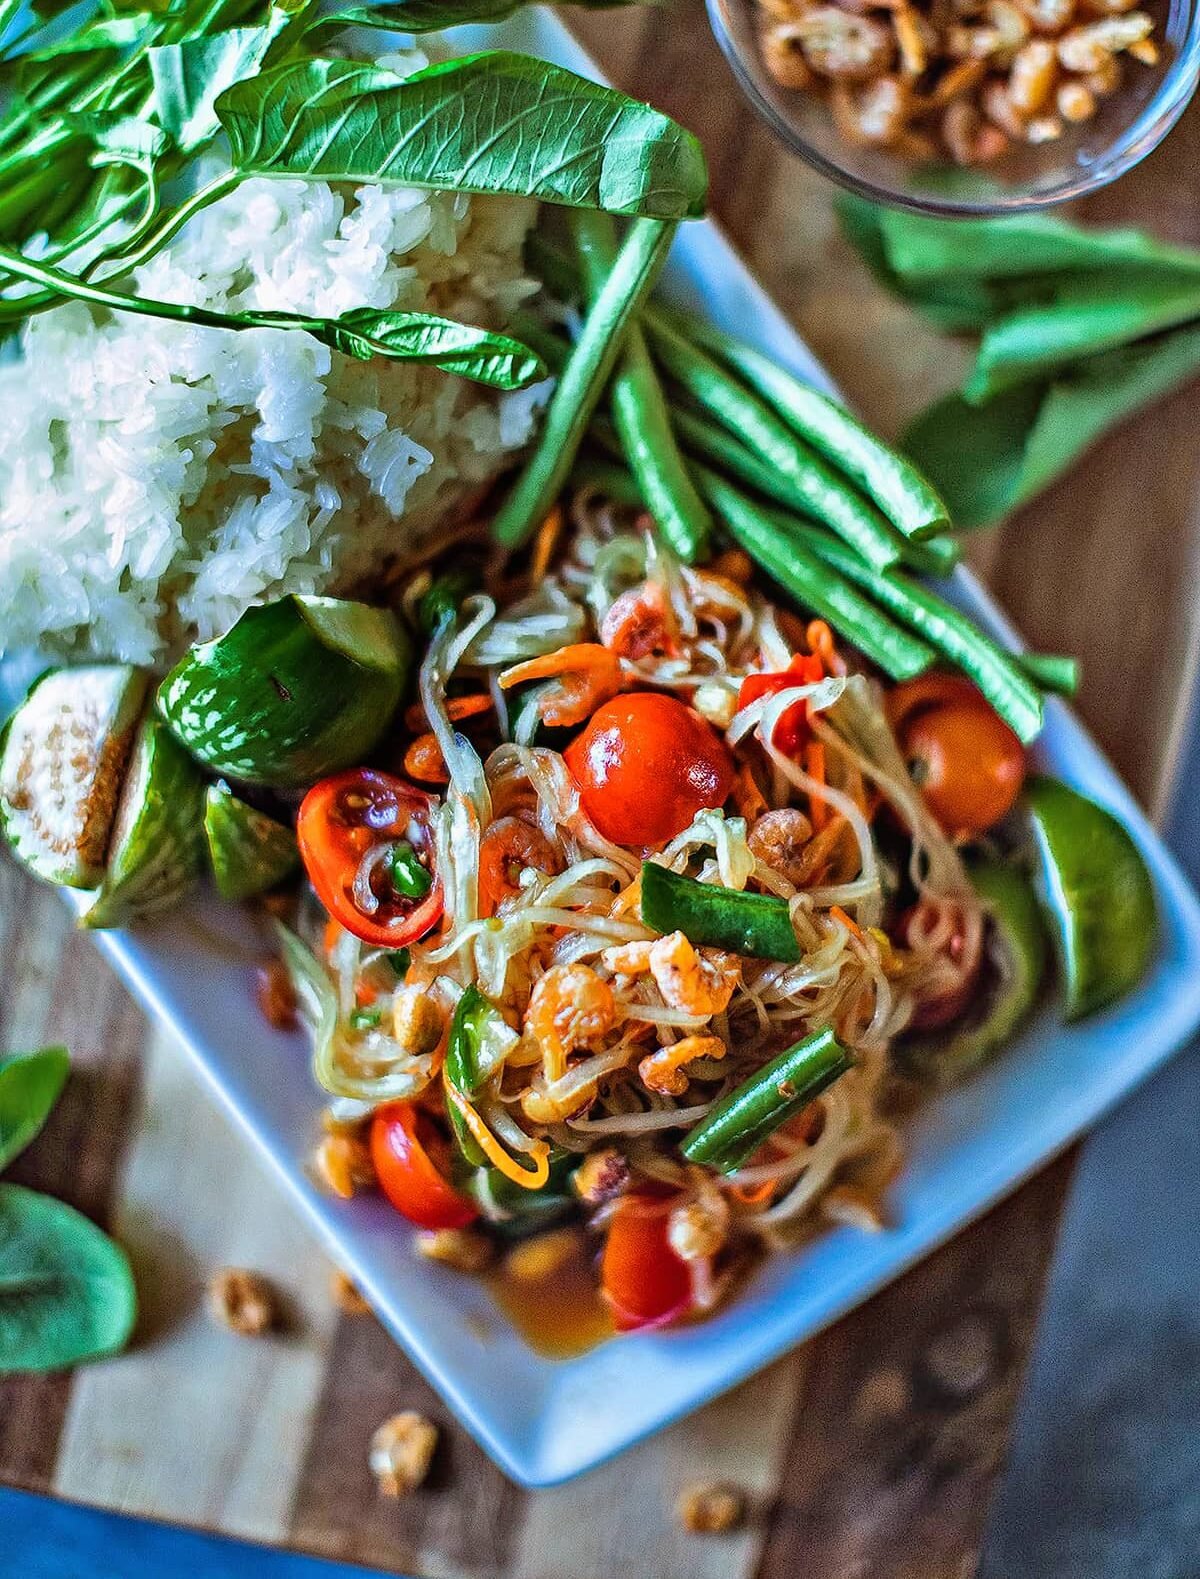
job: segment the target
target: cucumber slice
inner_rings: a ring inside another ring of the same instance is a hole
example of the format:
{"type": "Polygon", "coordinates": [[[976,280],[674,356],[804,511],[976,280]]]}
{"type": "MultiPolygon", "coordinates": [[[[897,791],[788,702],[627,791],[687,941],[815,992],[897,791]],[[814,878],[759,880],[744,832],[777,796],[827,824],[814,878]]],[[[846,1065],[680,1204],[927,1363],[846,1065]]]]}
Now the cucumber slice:
{"type": "Polygon", "coordinates": [[[992,984],[983,1017],[952,1028],[942,1035],[925,1035],[902,1044],[900,1055],[907,1064],[940,1084],[951,1084],[982,1064],[1014,1036],[1035,1005],[1046,965],[1047,940],[1034,887],[1024,872],[1010,865],[990,861],[974,863],[968,873],[989,914],[988,957],[992,970],[992,984]]]}
{"type": "Polygon", "coordinates": [[[1038,776],[1026,785],[1027,800],[1042,862],[1049,907],[1054,924],[1067,1020],[1079,1019],[1106,1006],[1129,993],[1145,973],[1158,939],[1158,922],[1152,881],[1138,848],[1124,826],[1106,810],[1059,781],[1038,776]]]}
{"type": "Polygon", "coordinates": [[[406,687],[411,667],[411,642],[399,619],[390,611],[330,598],[292,596],[247,611],[225,636],[194,648],[167,676],[158,692],[158,708],[177,738],[207,768],[246,782],[281,788],[301,788],[332,772],[360,763],[387,730],[406,687]]]}
{"type": "Polygon", "coordinates": [[[291,829],[241,800],[223,782],[208,786],[205,799],[204,824],[211,866],[216,886],[221,895],[229,900],[240,901],[265,893],[282,883],[299,865],[299,854],[294,833],[291,829]]]}
{"type": "Polygon", "coordinates": [[[176,905],[198,880],[203,868],[203,781],[195,765],[158,718],[151,717],[144,722],[135,746],[113,827],[107,870],[95,901],[84,916],[86,926],[99,929],[125,926],[176,905]]]}
{"type": "Polygon", "coordinates": [[[39,681],[10,720],[0,756],[0,824],[17,858],[33,873],[49,882],[84,889],[95,888],[101,881],[123,774],[146,691],[146,675],[128,665],[96,665],[52,672],[39,681]]]}

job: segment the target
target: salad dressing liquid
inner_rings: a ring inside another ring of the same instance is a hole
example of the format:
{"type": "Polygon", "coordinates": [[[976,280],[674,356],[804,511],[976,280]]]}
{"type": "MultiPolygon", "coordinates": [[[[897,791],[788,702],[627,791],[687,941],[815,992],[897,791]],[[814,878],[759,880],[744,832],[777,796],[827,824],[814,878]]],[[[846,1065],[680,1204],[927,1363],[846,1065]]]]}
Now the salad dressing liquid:
{"type": "Polygon", "coordinates": [[[494,1300],[517,1331],[536,1353],[555,1360],[579,1356],[614,1334],[611,1316],[598,1288],[594,1245],[580,1228],[566,1228],[541,1237],[554,1243],[544,1248],[533,1239],[516,1246],[486,1280],[494,1300]]]}

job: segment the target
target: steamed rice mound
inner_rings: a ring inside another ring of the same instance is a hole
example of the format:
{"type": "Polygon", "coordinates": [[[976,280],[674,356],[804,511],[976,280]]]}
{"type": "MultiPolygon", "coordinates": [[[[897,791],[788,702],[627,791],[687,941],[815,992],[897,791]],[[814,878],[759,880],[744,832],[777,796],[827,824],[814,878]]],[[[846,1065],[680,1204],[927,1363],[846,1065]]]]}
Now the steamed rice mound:
{"type": "MultiPolygon", "coordinates": [[[[381,360],[359,363],[296,331],[208,329],[131,315],[98,315],[79,303],[30,319],[17,357],[0,367],[0,651],[38,643],[52,651],[157,664],[187,640],[223,632],[249,604],[291,591],[322,592],[350,588],[463,505],[526,440],[547,387],[502,395],[429,367],[381,360]]],[[[251,180],[199,216],[135,277],[139,294],[227,310],[258,308],[334,316],[359,305],[429,311],[496,329],[535,287],[522,273],[521,247],[536,210],[530,202],[380,187],[334,188],[320,182],[251,180]]]]}

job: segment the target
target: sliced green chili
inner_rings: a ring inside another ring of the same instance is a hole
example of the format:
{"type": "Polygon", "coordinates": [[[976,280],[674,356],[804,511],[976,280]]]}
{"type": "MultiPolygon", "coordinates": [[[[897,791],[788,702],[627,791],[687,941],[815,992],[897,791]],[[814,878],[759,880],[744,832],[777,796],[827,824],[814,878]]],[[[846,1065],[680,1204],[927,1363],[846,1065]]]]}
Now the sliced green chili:
{"type": "Polygon", "coordinates": [[[389,860],[389,871],[392,884],[398,894],[414,900],[423,898],[433,884],[430,872],[422,863],[412,845],[406,841],[401,841],[393,847],[389,860]]]}
{"type": "Polygon", "coordinates": [[[741,385],[732,374],[678,332],[671,323],[656,313],[645,320],[655,357],[676,383],[765,463],[787,476],[806,512],[830,527],[877,571],[894,564],[901,558],[903,539],[881,512],[794,434],[770,407],[741,385]]]}
{"type": "Polygon", "coordinates": [[[740,955],[790,963],[799,962],[801,954],[786,901],[770,896],[731,890],[678,874],[649,860],[643,864],[641,879],[641,912],[646,924],[662,934],[681,931],[694,944],[716,947],[740,955]]]}
{"type": "Polygon", "coordinates": [[[388,962],[399,979],[404,979],[411,965],[411,954],[409,949],[403,948],[399,950],[389,951],[386,956],[388,962]]]}
{"type": "Polygon", "coordinates": [[[456,615],[464,598],[478,586],[479,577],[465,568],[457,568],[436,576],[416,604],[416,619],[421,631],[428,636],[434,635],[446,617],[456,615]]]}
{"type": "Polygon", "coordinates": [[[664,262],[677,226],[653,219],[636,219],[630,227],[617,259],[583,324],[581,332],[560,375],[533,451],[493,521],[493,535],[503,546],[513,548],[524,542],[548,514],[568,477],[588,423],[607,384],[621,350],[626,331],[655,282],[664,262]]]}
{"type": "Polygon", "coordinates": [[[736,1088],[687,1134],[679,1148],[686,1159],[724,1174],[735,1173],[775,1130],[794,1116],[851,1067],[851,1059],[830,1028],[825,1028],[790,1047],[736,1088]]]}
{"type": "Polygon", "coordinates": [[[911,463],[883,443],[843,407],[777,364],[772,358],[697,317],[688,316],[685,331],[689,339],[738,372],[800,436],[867,491],[889,519],[907,537],[922,539],[943,531],[951,524],[947,507],[931,483],[911,463]]]}
{"type": "MultiPolygon", "coordinates": [[[[495,1005],[473,985],[468,985],[460,996],[450,1025],[444,1069],[445,1078],[470,1102],[492,1072],[488,1065],[488,1044],[504,1021],[495,1005]]],[[[473,1167],[483,1166],[487,1160],[452,1102],[447,1102],[447,1110],[457,1143],[467,1163],[473,1167]]]]}
{"type": "MultiPolygon", "coordinates": [[[[692,469],[702,492],[740,546],[791,596],[821,618],[893,679],[910,679],[928,668],[935,659],[934,648],[888,617],[845,578],[797,540],[796,532],[781,527],[773,513],[756,505],[718,475],[698,465],[692,469]]],[[[862,584],[870,590],[881,577],[847,548],[845,552],[862,573],[862,584]]],[[[823,539],[827,535],[811,527],[810,531],[823,539]]]]}
{"type": "MultiPolygon", "coordinates": [[[[610,406],[625,456],[658,529],[677,556],[689,564],[705,557],[713,519],[691,480],[675,440],[667,405],[639,324],[630,323],[609,390],[610,406]]],[[[596,302],[617,259],[617,237],[612,216],[598,211],[576,210],[568,216],[589,300],[596,302]]]]}
{"type": "MultiPolygon", "coordinates": [[[[874,575],[834,537],[793,520],[789,528],[801,543],[850,580],[868,589],[882,606],[923,637],[971,679],[1000,715],[1026,744],[1036,737],[1043,724],[1042,696],[1015,656],[1005,651],[966,616],[925,587],[894,571],[874,575]]],[[[787,521],[780,521],[785,531],[789,529],[787,521]]]]}

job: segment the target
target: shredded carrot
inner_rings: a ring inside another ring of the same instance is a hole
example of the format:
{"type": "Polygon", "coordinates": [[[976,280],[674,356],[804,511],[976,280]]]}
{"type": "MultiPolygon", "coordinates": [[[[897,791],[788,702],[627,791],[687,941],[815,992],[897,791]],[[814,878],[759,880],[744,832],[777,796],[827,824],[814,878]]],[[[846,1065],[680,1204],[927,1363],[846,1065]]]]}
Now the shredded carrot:
{"type": "Polygon", "coordinates": [[[846,663],[837,650],[831,628],[824,620],[815,619],[810,621],[806,629],[806,638],[811,653],[820,658],[827,673],[833,675],[844,675],[847,671],[846,663]]]}
{"type": "Polygon", "coordinates": [[[489,1162],[514,1183],[528,1190],[540,1190],[549,1180],[549,1145],[543,1141],[535,1142],[535,1148],[530,1154],[534,1161],[534,1168],[527,1169],[516,1163],[495,1138],[477,1111],[449,1079],[444,1079],[444,1086],[447,1098],[462,1119],[472,1137],[489,1162]]]}
{"type": "Polygon", "coordinates": [[[766,800],[763,796],[748,764],[742,763],[737,768],[733,785],[732,794],[738,814],[749,822],[753,822],[768,809],[766,800]]]}
{"type": "Polygon", "coordinates": [[[374,1004],[379,995],[377,988],[367,981],[360,979],[355,986],[355,1001],[357,1006],[361,1008],[367,1008],[374,1004]]]}
{"type": "MultiPolygon", "coordinates": [[[[816,740],[806,743],[804,754],[804,767],[807,774],[820,785],[826,785],[826,756],[824,742],[816,740]]],[[[828,803],[813,793],[810,797],[810,817],[814,831],[820,831],[825,825],[828,819],[829,811],[828,803]]]]}
{"type": "Polygon", "coordinates": [[[543,581],[548,571],[564,527],[564,517],[561,505],[555,504],[538,529],[530,561],[530,581],[535,588],[543,581]]]}
{"type": "Polygon", "coordinates": [[[331,956],[340,938],[342,931],[340,924],[330,916],[326,923],[323,936],[323,949],[327,958],[331,956]]]}
{"type": "MultiPolygon", "coordinates": [[[[473,693],[463,696],[446,698],[445,705],[447,715],[453,723],[489,712],[493,706],[493,699],[489,693],[473,693]]],[[[410,732],[421,733],[429,731],[429,723],[423,705],[415,703],[406,710],[405,725],[410,732]]]]}
{"type": "Polygon", "coordinates": [[[755,1184],[736,1184],[730,1187],[730,1193],[739,1203],[750,1206],[769,1200],[778,1188],[778,1181],[768,1179],[755,1184]]]}
{"type": "Polygon", "coordinates": [[[527,681],[592,669],[619,669],[618,659],[607,648],[598,643],[578,643],[567,645],[550,653],[519,663],[503,671],[498,678],[502,690],[527,681]]]}
{"type": "Polygon", "coordinates": [[[845,926],[850,932],[855,937],[860,941],[865,941],[863,931],[856,921],[839,905],[832,905],[829,911],[830,916],[845,926]]]}

